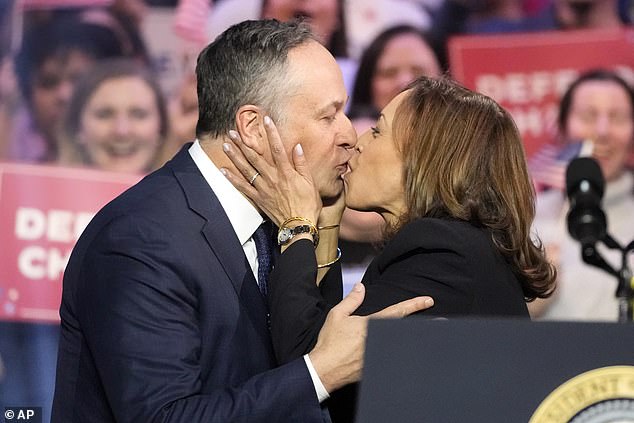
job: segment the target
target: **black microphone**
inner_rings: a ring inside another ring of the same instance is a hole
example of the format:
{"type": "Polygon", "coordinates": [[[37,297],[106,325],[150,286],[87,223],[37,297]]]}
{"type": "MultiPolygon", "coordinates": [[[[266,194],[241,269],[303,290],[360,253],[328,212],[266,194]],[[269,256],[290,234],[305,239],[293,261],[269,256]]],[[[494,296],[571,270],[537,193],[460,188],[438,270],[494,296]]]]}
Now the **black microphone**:
{"type": "Polygon", "coordinates": [[[606,217],[601,207],[601,201],[604,191],[605,181],[601,170],[595,159],[589,157],[575,158],[570,162],[566,170],[566,189],[570,204],[570,209],[567,216],[568,231],[572,237],[584,246],[592,245],[606,237],[607,225],[606,217]]]}

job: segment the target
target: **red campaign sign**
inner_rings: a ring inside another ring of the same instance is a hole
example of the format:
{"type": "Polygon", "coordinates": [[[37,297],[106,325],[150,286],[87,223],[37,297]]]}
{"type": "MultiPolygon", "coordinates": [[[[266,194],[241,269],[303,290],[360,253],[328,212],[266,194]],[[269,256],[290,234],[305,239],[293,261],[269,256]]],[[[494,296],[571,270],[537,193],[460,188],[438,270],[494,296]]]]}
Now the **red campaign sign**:
{"type": "Polygon", "coordinates": [[[627,80],[634,83],[634,29],[614,29],[608,30],[552,31],[537,33],[466,36],[453,37],[449,43],[450,66],[453,77],[469,88],[492,97],[511,113],[522,135],[526,150],[529,157],[545,143],[554,140],[556,133],[556,119],[559,100],[572,80],[585,70],[596,68],[614,69],[627,80]]]}
{"type": "Polygon", "coordinates": [[[2,253],[0,257],[0,320],[37,321],[59,321],[59,307],[61,298],[63,273],[72,249],[79,236],[96,212],[108,202],[136,182],[140,177],[85,169],[74,169],[58,167],[0,163],[0,236],[2,253]]]}

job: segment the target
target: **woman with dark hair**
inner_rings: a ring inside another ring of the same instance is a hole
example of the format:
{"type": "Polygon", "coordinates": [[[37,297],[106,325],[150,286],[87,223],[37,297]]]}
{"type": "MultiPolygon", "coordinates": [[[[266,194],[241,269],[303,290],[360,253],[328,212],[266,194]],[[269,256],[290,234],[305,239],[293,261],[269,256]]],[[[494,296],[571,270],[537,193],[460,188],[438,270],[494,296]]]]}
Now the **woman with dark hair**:
{"type": "MultiPolygon", "coordinates": [[[[585,72],[572,82],[560,101],[558,123],[559,138],[562,144],[572,141],[584,141],[584,145],[590,145],[593,158],[597,160],[606,182],[602,205],[607,218],[608,231],[621,245],[627,245],[634,237],[634,225],[631,220],[634,207],[634,176],[627,162],[634,152],[634,89],[613,71],[598,69],[585,72]]],[[[534,226],[560,269],[556,295],[544,301],[537,301],[530,306],[533,317],[557,320],[571,320],[616,321],[618,317],[618,302],[616,297],[617,279],[602,270],[585,264],[581,258],[581,245],[569,236],[566,226],[566,216],[569,209],[565,195],[560,190],[553,189],[540,193],[537,200],[537,215],[534,226]]],[[[596,246],[603,257],[617,269],[621,266],[621,251],[606,249],[601,243],[596,246]]],[[[634,258],[630,257],[629,265],[634,267],[634,258]]]]}
{"type": "Polygon", "coordinates": [[[408,83],[420,76],[439,77],[442,71],[431,43],[427,36],[420,29],[407,25],[400,25],[388,29],[377,36],[364,51],[361,57],[357,72],[351,100],[350,110],[353,114],[356,109],[370,107],[374,109],[377,115],[408,83]]]}
{"type": "Polygon", "coordinates": [[[310,26],[322,45],[328,49],[334,57],[348,57],[345,14],[344,7],[344,1],[340,0],[315,0],[300,2],[292,0],[263,0],[262,5],[262,18],[273,18],[283,21],[288,21],[294,19],[305,19],[310,26]]]}
{"type": "Polygon", "coordinates": [[[83,73],[89,71],[98,60],[117,57],[132,57],[135,53],[125,36],[107,21],[108,16],[114,21],[104,10],[90,9],[76,13],[55,14],[48,20],[40,24],[30,26],[24,37],[21,48],[15,59],[15,71],[24,106],[16,112],[13,125],[9,134],[7,158],[11,160],[44,163],[57,161],[59,153],[59,134],[64,115],[76,81],[83,73]]]}
{"type": "MultiPolygon", "coordinates": [[[[526,302],[549,296],[553,292],[556,271],[547,259],[540,243],[532,238],[530,232],[534,214],[534,189],[527,170],[522,141],[510,114],[490,98],[467,89],[450,80],[421,77],[391,101],[383,111],[375,126],[361,136],[344,178],[346,205],[353,209],[380,213],[387,225],[384,249],[371,263],[362,280],[366,290],[365,300],[355,313],[365,315],[402,300],[424,294],[434,298],[434,307],[422,312],[425,316],[487,316],[528,318],[526,302]]],[[[315,282],[317,269],[334,265],[339,256],[330,262],[316,264],[313,244],[305,234],[299,234],[283,245],[283,250],[269,281],[269,301],[271,316],[271,331],[277,356],[283,362],[299,356],[317,342],[315,329],[323,323],[327,308],[315,282]],[[281,279],[279,275],[298,274],[295,280],[281,279]]],[[[231,182],[262,207],[283,232],[301,225],[306,221],[315,222],[320,232],[330,230],[332,225],[320,228],[317,219],[321,207],[309,177],[300,166],[296,172],[284,154],[274,154],[284,149],[273,126],[266,129],[278,168],[266,163],[264,157],[236,139],[251,164],[230,154],[245,178],[229,174],[231,182]],[[245,179],[258,171],[257,183],[251,184],[245,179]],[[294,181],[294,190],[283,189],[289,179],[294,181]]],[[[293,163],[302,162],[294,149],[293,163]]]]}
{"type": "MultiPolygon", "coordinates": [[[[421,77],[391,101],[383,111],[375,126],[361,136],[356,147],[357,154],[349,161],[349,172],[344,175],[346,205],[352,209],[379,212],[386,224],[384,249],[371,264],[363,279],[367,297],[357,313],[366,314],[398,301],[423,293],[435,298],[435,307],[422,313],[429,315],[498,315],[529,316],[524,302],[549,296],[554,287],[555,269],[547,260],[539,243],[531,237],[530,230],[534,215],[534,189],[527,170],[522,142],[516,126],[510,115],[491,98],[471,91],[450,80],[421,77]]],[[[270,206],[263,207],[279,225],[292,216],[303,216],[314,223],[321,206],[315,203],[312,188],[291,194],[278,192],[277,179],[301,176],[276,171],[264,163],[264,159],[248,147],[241,145],[262,178],[256,186],[231,178],[235,184],[258,203],[274,197],[285,198],[284,206],[271,210],[270,206]]],[[[239,168],[250,175],[256,173],[243,164],[239,168]]],[[[290,296],[284,307],[294,307],[290,296]]],[[[276,291],[279,295],[287,296],[289,291],[276,291]]],[[[292,326],[294,322],[285,322],[284,327],[292,326]]]]}
{"type": "Polygon", "coordinates": [[[115,59],[102,62],[91,72],[78,81],[70,103],[64,124],[63,133],[66,149],[61,160],[67,164],[82,164],[105,170],[133,173],[146,173],[156,165],[157,155],[168,134],[168,120],[164,96],[155,78],[145,66],[131,59],[115,59]]]}
{"type": "Polygon", "coordinates": [[[357,312],[364,314],[379,306],[423,289],[435,299],[435,307],[426,314],[457,315],[504,315],[526,316],[525,300],[548,296],[553,288],[554,270],[530,236],[530,227],[534,214],[534,193],[527,171],[521,139],[510,115],[491,99],[447,81],[421,78],[394,99],[384,110],[375,127],[361,137],[357,145],[359,154],[349,162],[350,172],[345,176],[347,205],[353,209],[378,211],[386,221],[389,240],[381,254],[370,266],[364,278],[367,288],[366,300],[357,312]]]}

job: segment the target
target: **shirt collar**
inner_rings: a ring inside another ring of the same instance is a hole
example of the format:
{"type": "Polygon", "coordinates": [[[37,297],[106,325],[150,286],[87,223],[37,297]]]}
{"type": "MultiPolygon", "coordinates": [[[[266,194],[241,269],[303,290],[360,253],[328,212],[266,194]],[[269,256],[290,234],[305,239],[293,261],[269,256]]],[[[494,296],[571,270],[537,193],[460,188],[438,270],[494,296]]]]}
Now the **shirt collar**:
{"type": "Polygon", "coordinates": [[[241,244],[243,244],[250,239],[255,231],[264,220],[256,208],[228,181],[201,147],[199,141],[196,139],[188,151],[193,160],[207,182],[216,195],[229,220],[241,244]]]}

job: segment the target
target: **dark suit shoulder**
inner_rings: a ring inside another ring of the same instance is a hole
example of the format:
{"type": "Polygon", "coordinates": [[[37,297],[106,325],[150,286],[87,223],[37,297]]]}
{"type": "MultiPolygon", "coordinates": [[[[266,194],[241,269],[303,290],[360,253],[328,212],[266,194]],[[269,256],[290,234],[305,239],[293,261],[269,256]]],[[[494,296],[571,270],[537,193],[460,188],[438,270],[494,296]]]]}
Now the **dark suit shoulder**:
{"type": "Polygon", "coordinates": [[[520,285],[512,270],[512,266],[504,260],[494,244],[489,231],[466,222],[456,220],[423,218],[405,225],[386,245],[384,250],[369,267],[363,280],[367,288],[366,298],[361,310],[368,312],[374,312],[386,306],[417,295],[431,295],[435,300],[435,306],[424,314],[458,314],[463,315],[524,314],[525,307],[520,285]]]}
{"type": "Polygon", "coordinates": [[[82,238],[90,238],[104,226],[113,220],[125,216],[139,216],[146,220],[162,226],[170,222],[178,221],[187,207],[187,199],[186,192],[176,176],[177,172],[188,172],[200,181],[196,186],[198,190],[206,190],[204,196],[211,197],[213,193],[196,167],[188,152],[183,149],[175,158],[159,169],[149,174],[108,203],[97,213],[84,232],[82,238]]]}
{"type": "Polygon", "coordinates": [[[412,221],[401,228],[387,244],[380,257],[379,263],[384,267],[401,254],[406,254],[416,250],[450,251],[462,257],[468,257],[475,247],[490,246],[490,237],[487,231],[464,221],[432,218],[422,218],[412,221]]]}

